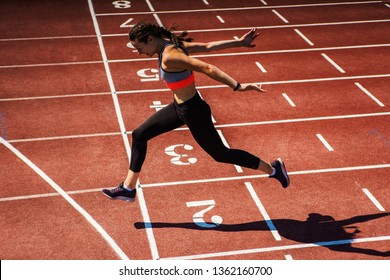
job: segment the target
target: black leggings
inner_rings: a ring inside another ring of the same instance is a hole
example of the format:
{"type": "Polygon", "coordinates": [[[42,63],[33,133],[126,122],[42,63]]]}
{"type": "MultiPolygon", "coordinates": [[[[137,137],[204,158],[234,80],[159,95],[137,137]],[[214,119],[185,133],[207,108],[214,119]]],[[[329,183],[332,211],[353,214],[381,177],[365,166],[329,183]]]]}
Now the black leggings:
{"type": "Polygon", "coordinates": [[[259,158],[245,151],[227,148],[222,141],[212,122],[210,106],[197,94],[193,97],[180,105],[175,101],[164,108],[158,111],[149,118],[140,126],[133,131],[132,136],[132,152],[130,166],[130,170],[137,173],[140,172],[146,156],[147,146],[147,141],[159,135],[177,128],[183,125],[187,125],[191,133],[196,141],[212,158],[218,162],[229,163],[253,169],[258,169],[260,162],[259,158]]]}

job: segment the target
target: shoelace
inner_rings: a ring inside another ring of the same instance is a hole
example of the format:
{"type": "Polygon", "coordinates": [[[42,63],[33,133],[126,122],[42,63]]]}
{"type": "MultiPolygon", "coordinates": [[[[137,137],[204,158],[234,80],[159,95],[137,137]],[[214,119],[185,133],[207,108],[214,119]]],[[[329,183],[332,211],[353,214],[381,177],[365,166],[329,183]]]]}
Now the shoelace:
{"type": "Polygon", "coordinates": [[[120,185],[116,188],[112,190],[111,189],[111,193],[116,193],[124,190],[123,186],[121,185],[123,184],[120,185]]]}

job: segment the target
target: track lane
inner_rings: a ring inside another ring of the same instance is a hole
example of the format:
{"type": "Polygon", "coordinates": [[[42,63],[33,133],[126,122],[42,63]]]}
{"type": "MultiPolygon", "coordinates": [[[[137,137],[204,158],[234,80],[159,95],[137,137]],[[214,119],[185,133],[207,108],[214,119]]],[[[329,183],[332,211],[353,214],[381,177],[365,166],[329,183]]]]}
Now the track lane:
{"type": "MultiPolygon", "coordinates": [[[[69,140],[60,140],[60,142],[58,142],[47,145],[48,142],[37,142],[34,144],[30,143],[18,144],[21,147],[26,147],[27,150],[30,147],[34,146],[35,151],[31,152],[34,158],[44,165],[45,165],[48,171],[53,172],[52,174],[59,180],[67,185],[67,187],[70,186],[70,189],[75,189],[80,186],[76,186],[76,184],[73,184],[72,180],[77,179],[79,178],[72,178],[68,177],[70,173],[71,174],[77,174],[81,175],[83,174],[79,174],[79,170],[71,170],[70,168],[66,167],[67,168],[64,172],[68,174],[68,175],[61,176],[63,175],[58,174],[58,167],[57,170],[51,169],[51,165],[50,167],[49,164],[50,162],[45,163],[46,158],[40,157],[43,155],[38,155],[39,152],[45,148],[49,148],[47,152],[54,151],[54,152],[51,156],[53,157],[57,155],[63,155],[63,153],[69,154],[68,159],[66,159],[70,162],[78,162],[78,159],[77,159],[73,156],[71,150],[70,153],[67,149],[67,147],[73,145],[73,143],[76,143],[78,147],[81,147],[81,150],[86,152],[82,154],[87,156],[85,157],[92,156],[92,160],[98,160],[99,156],[99,153],[95,154],[92,150],[92,148],[100,147],[106,147],[106,145],[111,147],[115,150],[114,151],[113,153],[109,151],[110,158],[109,162],[111,162],[112,156],[114,154],[119,153],[118,157],[114,157],[117,159],[117,158],[121,158],[120,154],[120,150],[118,153],[115,149],[118,145],[115,145],[114,141],[110,141],[109,142],[107,138],[103,139],[99,138],[97,139],[93,138],[91,139],[85,143],[80,143],[86,140],[85,139],[69,140]],[[58,145],[58,147],[54,148],[55,145],[58,145]],[[90,147],[86,147],[88,144],[90,147]],[[98,140],[103,140],[101,142],[98,140]],[[60,145],[57,143],[61,143],[60,145]],[[59,150],[62,149],[61,151],[59,150]]],[[[136,242],[134,240],[119,238],[125,235],[130,234],[134,234],[134,229],[128,230],[127,226],[127,222],[126,220],[124,227],[118,227],[118,224],[109,222],[107,222],[107,225],[112,233],[120,240],[121,244],[121,246],[125,246],[125,251],[128,252],[130,257],[141,258],[150,258],[150,253],[145,250],[144,246],[141,245],[147,243],[147,241],[142,239],[145,238],[144,231],[144,229],[140,229],[135,232],[140,239],[138,240],[144,240],[135,245],[136,242]],[[135,248],[136,252],[129,250],[129,248],[135,248]]],[[[102,221],[108,221],[105,219],[105,215],[107,211],[101,207],[100,208],[101,203],[96,204],[96,203],[93,205],[89,203],[91,197],[96,198],[99,202],[101,199],[103,204],[105,202],[103,202],[105,198],[100,196],[100,194],[96,193],[91,196],[86,194],[80,195],[75,195],[76,198],[77,196],[77,200],[82,202],[84,207],[88,208],[88,210],[95,214],[96,213],[97,214],[97,218],[102,221]]],[[[128,110],[129,109],[126,113],[129,117],[129,119],[125,121],[128,122],[130,127],[135,125],[132,121],[134,107],[136,107],[140,104],[142,104],[142,106],[147,107],[146,110],[153,111],[153,109],[149,108],[150,104],[144,104],[145,100],[143,97],[139,97],[135,95],[130,97],[130,95],[128,96],[121,96],[119,97],[121,102],[125,107],[126,105],[128,110]],[[137,100],[136,105],[132,104],[133,100],[137,100]],[[140,99],[131,99],[135,97],[140,99]]],[[[384,135],[382,136],[387,137],[389,136],[382,133],[383,130],[380,126],[379,128],[375,128],[378,132],[383,134],[375,134],[369,135],[371,141],[375,142],[375,149],[380,149],[381,147],[383,151],[387,147],[383,147],[384,143],[383,139],[385,139],[379,135],[384,135]]],[[[374,110],[374,106],[367,104],[371,101],[366,102],[363,98],[361,100],[363,104],[361,106],[357,104],[351,104],[348,108],[352,111],[355,109],[359,110],[368,111],[374,110]]],[[[52,92],[43,90],[42,92],[39,87],[44,87],[44,83],[42,82],[37,86],[31,84],[31,88],[30,89],[32,93],[33,97],[36,93],[36,96],[48,94],[46,95],[53,95],[52,92]]],[[[380,89],[379,85],[384,83],[386,86],[386,78],[384,81],[382,80],[377,84],[378,79],[372,79],[374,80],[370,80],[368,84],[364,84],[365,86],[376,93],[375,90],[376,88],[380,89]]],[[[152,149],[155,149],[156,153],[160,153],[163,154],[163,149],[162,151],[160,147],[164,146],[164,143],[168,143],[172,140],[169,136],[165,139],[161,139],[164,140],[161,144],[159,142],[157,146],[156,143],[152,145],[152,149]]],[[[148,197],[148,193],[152,194],[152,189],[148,189],[145,193],[145,194],[149,204],[150,200],[152,204],[155,203],[164,203],[161,201],[156,201],[159,199],[159,195],[156,196],[156,199],[154,196],[150,197],[148,197]]],[[[156,240],[158,241],[159,249],[161,245],[164,250],[164,254],[166,253],[167,256],[171,256],[175,253],[167,250],[172,249],[167,247],[168,246],[162,242],[165,242],[161,239],[156,240]]],[[[109,213],[111,213],[115,216],[120,216],[123,214],[121,210],[123,210],[121,204],[116,205],[113,207],[112,203],[110,206],[116,209],[109,213]]],[[[82,186],[84,187],[82,188],[88,188],[95,183],[91,178],[81,178],[80,176],[81,181],[86,184],[82,186]]],[[[307,101],[309,100],[303,98],[300,102],[298,100],[297,105],[301,102],[306,102],[305,105],[310,105],[306,107],[316,108],[315,107],[314,100],[310,101],[307,101]]],[[[383,100],[385,100],[384,102],[386,103],[386,91],[384,90],[379,90],[380,94],[379,98],[383,100]]],[[[137,219],[138,217],[140,221],[142,217],[139,217],[139,213],[135,212],[133,217],[132,215],[131,219],[130,224],[134,221],[138,221],[137,219]]],[[[103,4],[101,11],[102,11],[106,10],[104,9],[110,7],[110,9],[114,9],[111,3],[108,2],[103,4]]],[[[123,168],[119,167],[118,168],[118,169],[112,172],[110,172],[111,175],[114,174],[113,177],[117,176],[118,177],[122,177],[122,174],[117,174],[118,170],[123,170],[123,168]]],[[[219,172],[226,172],[226,174],[234,173],[235,171],[233,168],[232,171],[226,169],[220,168],[219,172]]],[[[222,118],[222,113],[219,112],[217,115],[217,120],[224,123],[225,119],[222,118]]],[[[54,159],[53,158],[54,165],[52,166],[53,168],[57,166],[57,167],[62,163],[60,163],[58,158],[54,159]]],[[[26,90],[27,91],[22,91],[20,86],[19,91],[25,96],[30,96],[31,93],[26,90]]],[[[100,175],[102,176],[101,181],[107,181],[107,182],[111,180],[113,182],[115,178],[108,178],[110,179],[105,178],[105,175],[100,175]]],[[[87,92],[100,92],[98,91],[93,91],[99,87],[93,88],[95,87],[87,87],[87,92]]],[[[333,109],[337,110],[340,109],[336,103],[335,101],[333,104],[332,111],[333,109]]],[[[188,250],[186,251],[191,250],[193,249],[189,247],[188,248],[184,248],[187,244],[183,244],[183,251],[188,250]]],[[[180,137],[184,137],[183,138],[183,139],[187,139],[188,138],[182,136],[187,133],[189,132],[180,132],[180,137]]],[[[385,197],[389,195],[382,189],[378,191],[386,196],[385,197]]],[[[150,171],[154,171],[155,172],[157,170],[151,170],[147,171],[150,173],[145,176],[153,176],[153,172],[149,172],[150,171]]],[[[158,234],[161,234],[163,230],[169,230],[167,229],[159,228],[158,230],[158,234]]],[[[100,168],[104,168],[106,166],[107,162],[102,162],[102,167],[99,164],[100,168]]],[[[284,256],[278,252],[277,258],[283,258],[284,256]]],[[[140,10],[142,10],[143,9],[142,4],[141,6],[133,7],[140,10]]],[[[298,97],[298,98],[302,96],[302,94],[300,94],[296,93],[296,96],[292,95],[294,97],[298,97]]],[[[278,98],[277,106],[281,106],[279,105],[278,105],[281,100],[284,102],[283,99],[278,98]]],[[[233,134],[233,129],[224,129],[224,133],[225,135],[225,131],[232,131],[233,134]]],[[[77,68],[76,66],[76,68],[72,68],[72,70],[76,70],[78,71],[83,68],[77,68]]],[[[205,186],[202,184],[198,186],[200,190],[201,189],[205,186]]],[[[191,234],[189,233],[193,231],[188,232],[188,229],[185,229],[185,234],[191,234]]],[[[334,255],[329,254],[325,256],[327,256],[330,258],[334,257],[334,255]]],[[[227,137],[229,144],[233,138],[227,137]]],[[[125,159],[121,160],[121,164],[125,165],[125,159]]],[[[311,255],[313,256],[317,256],[317,258],[320,258],[321,254],[320,253],[317,255],[311,255]]],[[[98,5],[97,11],[100,11],[100,1],[98,5]]],[[[116,52],[117,48],[112,48],[112,52],[116,52]]],[[[73,93],[75,92],[71,92],[71,89],[66,89],[65,91],[69,90],[69,94],[73,93]]],[[[155,96],[163,96],[159,94],[153,94],[153,98],[155,96]]],[[[104,154],[108,151],[106,150],[103,151],[103,149],[99,151],[104,153],[104,154]]],[[[122,70],[119,68],[117,68],[118,72],[118,78],[119,76],[119,72],[122,70]]],[[[136,120],[141,120],[142,118],[138,116],[137,116],[136,120]]],[[[364,258],[369,258],[365,255],[359,255],[364,258]]],[[[360,65],[356,64],[356,68],[360,68],[360,65]]],[[[93,166],[98,166],[98,164],[94,162],[93,166]]],[[[347,254],[344,254],[345,258],[349,258],[347,254]]],[[[84,167],[83,169],[87,170],[90,167],[84,167]]],[[[177,169],[177,172],[181,172],[182,169],[177,169]]],[[[107,37],[107,41],[105,42],[111,42],[108,38],[110,37],[107,37]]],[[[81,71],[83,73],[84,73],[90,68],[84,68],[86,70],[85,72],[81,71]]],[[[129,82],[128,75],[126,78],[128,83],[129,82]]],[[[345,135],[349,136],[349,130],[345,135]]],[[[152,218],[154,214],[155,209],[153,209],[152,218]]],[[[129,207],[128,211],[134,210],[129,207]]],[[[51,70],[55,69],[55,70],[59,68],[50,68],[51,70]]],[[[80,83],[85,84],[85,80],[80,83]]],[[[22,70],[22,73],[31,73],[29,72],[23,72],[22,70]]],[[[123,79],[123,85],[126,83],[123,79]]],[[[179,137],[177,137],[173,140],[177,140],[179,137]]],[[[167,95],[170,100],[171,96],[167,95]]],[[[211,97],[206,96],[206,98],[210,98],[211,100],[211,97]]],[[[127,73],[125,70],[122,74],[123,76],[123,73],[127,73]]],[[[262,135],[263,131],[261,131],[260,135],[262,135]]],[[[371,173],[370,171],[370,175],[373,173],[378,174],[374,172],[371,173]]],[[[187,217],[183,220],[187,221],[187,217]]],[[[307,252],[307,250],[303,250],[301,251],[307,252]]],[[[357,156],[358,154],[357,153],[353,156],[357,156]]],[[[107,173],[106,176],[109,172],[104,172],[102,173],[107,173]]],[[[183,174],[178,174],[179,177],[183,174]]],[[[304,42],[300,42],[302,43],[297,43],[299,44],[303,43],[304,45],[304,42]]],[[[86,92],[81,90],[79,92],[86,92]]],[[[248,258],[245,256],[243,256],[243,258],[248,258]]],[[[380,228],[381,224],[377,227],[380,228]]],[[[217,248],[218,244],[214,247],[217,248]]],[[[299,38],[298,36],[298,40],[302,40],[299,38]]],[[[123,88],[127,88],[124,85],[123,88]]],[[[316,95],[316,92],[312,94],[316,95]]],[[[291,112],[287,113],[291,115],[291,112]]],[[[204,168],[206,168],[206,165],[204,165],[204,168]]],[[[161,207],[159,208],[155,208],[157,209],[161,209],[161,207]]],[[[263,256],[259,256],[260,259],[263,256]]],[[[104,77],[102,80],[105,81],[104,77]]],[[[152,169],[154,166],[151,165],[152,169]]],[[[192,189],[190,192],[193,193],[192,189]]],[[[120,48],[124,47],[126,46],[120,46],[122,47],[120,48]]],[[[253,142],[251,146],[252,148],[253,144],[253,142]]],[[[123,150],[122,152],[122,157],[123,155],[123,150]]],[[[11,72],[7,72],[7,73],[11,73],[12,71],[11,72]]],[[[95,82],[93,81],[91,80],[91,82],[95,82]]],[[[351,158],[352,160],[355,158],[351,158]]],[[[365,178],[367,177],[369,176],[365,176],[365,178]]],[[[262,179],[258,181],[262,181],[262,179]]],[[[172,232],[172,234],[176,234],[174,233],[172,232]]],[[[384,243],[385,245],[388,243],[384,243]]],[[[291,34],[288,35],[292,36],[291,34]]],[[[55,78],[54,81],[56,81],[55,78]]],[[[71,129],[70,132],[72,132],[71,129]]],[[[377,154],[376,151],[375,154],[377,154]]],[[[220,166],[220,164],[217,165],[220,166]]],[[[160,166],[163,167],[163,165],[160,166]]],[[[61,91],[60,94],[62,93],[61,91]]],[[[14,95],[9,95],[12,96],[14,95]]],[[[353,96],[352,94],[351,97],[353,96]]],[[[331,99],[330,97],[329,100],[331,99]]],[[[373,130],[368,130],[371,131],[373,130]]],[[[177,132],[172,132],[175,133],[177,132]]],[[[29,135],[24,135],[27,136],[29,135]]],[[[202,160],[203,162],[203,157],[202,160]]],[[[379,192],[374,192],[377,193],[379,192]]],[[[340,256],[342,255],[337,255],[340,256]]]]}
{"type": "MultiPolygon", "coordinates": [[[[380,107],[360,90],[352,81],[329,81],[325,82],[299,83],[291,83],[272,85],[264,85],[264,89],[268,90],[267,94],[249,93],[234,93],[227,88],[215,89],[201,89],[202,94],[205,99],[210,105],[215,116],[221,124],[228,124],[278,120],[327,116],[348,115],[382,112],[387,111],[386,107],[380,107]],[[292,107],[285,99],[281,93],[286,93],[297,107],[292,107]],[[233,110],[227,110],[228,107],[233,110]]],[[[389,104],[390,100],[386,93],[389,88],[388,83],[389,79],[367,79],[356,80],[363,85],[380,100],[385,104],[389,104]]],[[[153,92],[147,94],[155,95],[153,92]]]]}
{"type": "Polygon", "coordinates": [[[7,123],[7,136],[9,140],[18,139],[40,138],[62,136],[117,132],[119,128],[115,116],[115,111],[110,103],[112,99],[108,93],[104,95],[96,95],[76,97],[27,100],[17,100],[0,102],[0,111],[6,113],[7,123]],[[20,108],[23,108],[23,114],[20,113],[20,108]]]}
{"type": "Polygon", "coordinates": [[[63,95],[67,95],[77,93],[89,93],[110,92],[106,80],[103,63],[97,64],[71,65],[63,65],[44,67],[32,67],[22,68],[0,69],[0,79],[4,82],[0,84],[0,98],[48,96],[63,95]]]}
{"type": "MultiPolygon", "coordinates": [[[[386,251],[386,243],[376,242],[374,236],[371,241],[351,246],[380,251],[371,256],[368,251],[353,254],[353,248],[332,245],[327,248],[333,251],[330,255],[320,248],[304,249],[306,244],[312,247],[311,242],[327,242],[330,246],[334,241],[352,239],[371,238],[370,232],[375,229],[382,236],[388,236],[390,232],[386,222],[389,218],[388,213],[381,214],[370,204],[356,185],[355,181],[366,177],[366,174],[376,174],[378,179],[371,182],[371,188],[382,188],[383,181],[378,178],[387,172],[385,169],[375,171],[356,171],[341,173],[329,174],[319,177],[315,175],[308,175],[300,176],[295,181],[295,186],[299,186],[299,190],[276,188],[269,180],[252,182],[255,189],[279,233],[282,237],[281,241],[274,240],[259,212],[254,211],[255,207],[242,210],[253,203],[246,192],[242,182],[206,183],[197,186],[197,192],[191,191],[191,186],[181,185],[156,190],[150,189],[144,190],[150,205],[156,204],[156,208],[161,207],[160,203],[168,203],[173,206],[167,209],[181,209],[180,214],[169,214],[151,209],[152,225],[155,229],[157,243],[164,242],[159,246],[162,258],[168,257],[172,253],[169,246],[173,239],[180,240],[181,247],[174,253],[184,253],[173,257],[184,256],[188,246],[192,254],[186,256],[201,254],[204,247],[208,247],[208,253],[221,253],[236,249],[230,246],[237,243],[232,242],[218,248],[218,241],[227,233],[232,238],[231,232],[240,232],[240,242],[244,242],[237,251],[246,249],[250,250],[248,245],[258,248],[270,248],[275,254],[256,255],[260,260],[270,255],[272,259],[281,257],[277,247],[293,245],[298,253],[298,258],[311,259],[320,258],[334,258],[334,252],[341,257],[343,252],[351,259],[372,259],[380,258],[380,252],[386,251]],[[185,206],[186,201],[203,200],[213,199],[216,205],[205,216],[205,221],[209,223],[212,215],[221,215],[224,219],[224,224],[218,227],[210,229],[203,229],[194,225],[191,221],[191,215],[202,207],[192,210],[185,206]],[[304,222],[310,213],[317,213],[323,216],[331,216],[336,220],[347,220],[353,218],[350,222],[346,222],[343,229],[342,225],[332,224],[309,224],[304,222]],[[329,192],[338,193],[334,199],[327,199],[329,192]],[[181,194],[175,200],[169,199],[172,194],[181,194]],[[333,188],[335,180],[343,187],[333,188]],[[165,240],[166,236],[174,235],[179,231],[179,235],[165,240]],[[351,226],[355,226],[361,231],[356,234],[351,226]],[[300,256],[299,251],[306,252],[306,257],[300,256]],[[242,203],[236,203],[238,195],[242,203]],[[311,199],[307,199],[306,194],[310,194],[311,199]],[[207,234],[208,238],[203,238],[203,234],[207,234]],[[219,236],[210,239],[209,236],[219,236]],[[229,192],[229,197],[224,193],[229,192]],[[236,211],[230,211],[233,207],[236,211]],[[230,219],[235,222],[229,223],[230,219]]],[[[240,259],[251,259],[246,255],[238,252],[234,255],[240,259]]],[[[285,250],[285,254],[289,253],[294,256],[295,250],[285,250]]],[[[137,223],[136,228],[142,228],[143,224],[137,223]]],[[[383,201],[386,197],[378,197],[383,201]]]]}
{"type": "MultiPolygon", "coordinates": [[[[384,123],[388,117],[377,117],[373,118],[337,120],[320,121],[308,123],[296,123],[274,124],[246,127],[239,127],[223,128],[222,131],[232,148],[239,148],[252,153],[267,161],[282,156],[290,171],[335,168],[385,164],[389,162],[388,153],[384,152],[389,149],[386,139],[390,139],[386,132],[386,127],[384,123]],[[332,147],[334,151],[330,153],[316,136],[319,132],[332,147]],[[371,124],[375,120],[375,125],[371,124]]],[[[236,172],[232,166],[214,162],[208,155],[203,152],[191,138],[188,131],[183,131],[178,138],[178,132],[173,132],[160,137],[160,141],[152,141],[149,145],[150,154],[146,161],[142,179],[143,184],[156,184],[166,182],[195,180],[199,179],[198,174],[202,174],[202,179],[211,179],[238,176],[236,172]],[[193,146],[193,150],[188,150],[178,147],[176,151],[179,155],[186,154],[182,161],[187,163],[189,158],[196,158],[197,162],[191,165],[177,166],[171,163],[172,158],[164,153],[165,148],[178,144],[185,144],[193,146]],[[159,155],[159,160],[154,159],[159,155]]],[[[261,175],[259,171],[244,169],[244,175],[261,175]]]]}
{"type": "MultiPolygon", "coordinates": [[[[242,182],[236,182],[227,184],[219,183],[206,183],[197,186],[197,191],[185,186],[178,186],[166,189],[146,189],[145,194],[148,204],[157,244],[162,258],[191,254],[204,253],[219,251],[234,250],[241,248],[251,248],[260,242],[275,244],[276,242],[265,224],[257,225],[255,221],[262,221],[263,217],[255,205],[242,182]],[[215,206],[203,215],[205,222],[210,223],[211,216],[216,215],[223,217],[223,225],[209,229],[202,229],[193,223],[193,214],[208,207],[187,207],[185,203],[194,201],[214,200],[215,206]],[[158,211],[164,206],[165,211],[158,211]],[[221,240],[229,240],[229,242],[221,242],[221,240]],[[171,247],[175,247],[174,252],[171,247]],[[244,203],[236,203],[239,201],[244,203]]],[[[136,227],[142,228],[143,224],[137,223],[136,227]]]]}
{"type": "MultiPolygon", "coordinates": [[[[203,56],[201,59],[206,62],[215,65],[230,75],[239,79],[243,82],[270,82],[290,80],[313,79],[336,77],[367,75],[386,74],[388,70],[386,62],[390,54],[389,48],[384,47],[382,48],[372,48],[356,50],[344,50],[320,51],[289,53],[282,53],[230,56],[203,56]],[[344,69],[347,73],[341,73],[322,56],[324,52],[344,69]],[[237,62],[245,64],[245,72],[240,68],[235,67],[237,62]],[[263,73],[256,64],[258,61],[265,69],[267,73],[263,73]],[[235,63],[231,63],[230,58],[234,58],[235,63]],[[381,59],[376,59],[379,55],[381,59]]],[[[110,64],[114,81],[116,83],[118,92],[123,91],[147,89],[156,89],[164,87],[157,72],[158,66],[157,61],[151,60],[145,61],[133,61],[130,65],[129,63],[121,62],[110,64]],[[123,72],[136,78],[130,85],[127,77],[124,77],[123,72]]],[[[205,86],[216,85],[213,80],[199,73],[196,76],[197,86],[205,86]]]]}
{"type": "Polygon", "coordinates": [[[372,22],[371,23],[367,22],[362,24],[337,25],[321,26],[308,26],[298,27],[307,37],[314,42],[315,47],[337,46],[360,45],[363,43],[366,44],[388,43],[390,40],[387,35],[390,31],[390,26],[388,23],[372,22]]]}
{"type": "Polygon", "coordinates": [[[72,259],[76,260],[105,259],[118,259],[117,255],[107,245],[98,233],[89,225],[85,221],[73,208],[60,197],[48,197],[38,199],[7,202],[0,202],[0,209],[2,213],[0,220],[2,227],[2,234],[0,238],[0,243],[2,248],[0,255],[2,259],[15,260],[48,260],[52,259],[59,260],[67,260],[72,259]]]}
{"type": "Polygon", "coordinates": [[[0,66],[4,66],[15,67],[20,66],[50,64],[73,62],[74,63],[81,63],[98,62],[101,60],[99,51],[96,47],[96,38],[92,37],[86,37],[82,38],[58,38],[46,39],[24,40],[18,40],[0,41],[0,54],[2,58],[0,66]],[[32,48],[32,43],[34,47],[32,48]]]}
{"type": "Polygon", "coordinates": [[[53,190],[38,176],[26,165],[22,161],[15,160],[15,156],[4,145],[0,145],[0,149],[2,157],[0,164],[1,168],[0,177],[1,182],[0,197],[3,198],[15,196],[22,196],[39,194],[46,193],[53,193],[53,190]],[[23,182],[29,182],[29,188],[18,187],[20,188],[14,187],[23,184],[23,182]],[[18,176],[13,176],[13,174],[18,174],[18,176]]]}
{"type": "Polygon", "coordinates": [[[304,23],[329,22],[343,20],[341,21],[360,20],[383,19],[389,19],[389,14],[387,8],[383,3],[379,2],[377,3],[354,5],[332,6],[310,7],[288,8],[281,8],[277,10],[282,14],[289,20],[289,23],[304,23]]]}
{"type": "Polygon", "coordinates": [[[88,6],[86,1],[70,0],[65,3],[60,0],[55,0],[50,2],[42,1],[25,2],[13,1],[2,1],[0,4],[0,16],[2,20],[0,24],[0,39],[16,38],[62,36],[87,35],[93,34],[93,26],[88,13],[88,6]]]}
{"type": "MultiPolygon", "coordinates": [[[[124,154],[124,148],[121,142],[121,135],[115,136],[68,139],[49,141],[39,141],[19,143],[12,143],[18,149],[45,172],[50,177],[66,191],[96,188],[113,187],[119,184],[121,179],[126,175],[128,167],[128,162],[124,154]]],[[[6,172],[3,176],[13,176],[13,174],[6,172]]],[[[36,191],[31,188],[31,193],[39,193],[39,189],[36,191]]]]}

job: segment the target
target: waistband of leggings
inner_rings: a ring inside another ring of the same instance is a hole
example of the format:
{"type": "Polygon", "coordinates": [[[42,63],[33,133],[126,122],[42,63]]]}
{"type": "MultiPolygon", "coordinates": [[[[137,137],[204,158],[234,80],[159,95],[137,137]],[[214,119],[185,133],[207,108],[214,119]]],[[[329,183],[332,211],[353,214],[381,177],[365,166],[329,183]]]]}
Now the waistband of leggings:
{"type": "Polygon", "coordinates": [[[200,96],[198,91],[196,91],[195,95],[189,99],[182,103],[181,104],[177,103],[176,99],[174,99],[174,103],[176,107],[182,108],[191,104],[195,103],[199,101],[202,101],[202,98],[200,96]]]}

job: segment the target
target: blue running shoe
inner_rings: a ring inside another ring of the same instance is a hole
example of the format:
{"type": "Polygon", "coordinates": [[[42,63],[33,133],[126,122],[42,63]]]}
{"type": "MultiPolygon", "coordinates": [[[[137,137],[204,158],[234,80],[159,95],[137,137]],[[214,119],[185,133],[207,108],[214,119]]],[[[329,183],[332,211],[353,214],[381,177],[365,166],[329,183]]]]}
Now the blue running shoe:
{"type": "Polygon", "coordinates": [[[277,179],[281,184],[284,187],[282,188],[286,188],[289,186],[290,182],[289,176],[288,175],[284,164],[281,158],[279,158],[277,159],[271,163],[272,167],[276,170],[275,174],[271,176],[271,175],[268,177],[277,179]]]}
{"type": "Polygon", "coordinates": [[[130,202],[134,202],[135,201],[136,193],[136,189],[134,189],[130,191],[124,188],[123,183],[124,185],[123,181],[119,186],[113,189],[104,189],[102,190],[103,194],[110,198],[111,199],[116,199],[130,202]]]}

